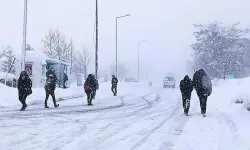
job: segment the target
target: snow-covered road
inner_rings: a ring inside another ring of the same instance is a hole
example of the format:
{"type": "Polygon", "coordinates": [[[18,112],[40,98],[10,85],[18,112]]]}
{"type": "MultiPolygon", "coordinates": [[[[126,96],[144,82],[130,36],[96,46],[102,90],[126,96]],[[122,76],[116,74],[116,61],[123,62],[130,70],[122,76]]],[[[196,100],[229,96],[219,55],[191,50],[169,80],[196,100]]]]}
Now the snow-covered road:
{"type": "MultiPolygon", "coordinates": [[[[79,98],[60,102],[60,107],[45,110],[42,103],[28,107],[27,111],[23,112],[18,111],[17,107],[11,107],[0,110],[0,150],[27,150],[31,149],[66,150],[146,150],[234,150],[245,150],[250,149],[250,144],[246,143],[250,136],[242,133],[239,129],[244,126],[245,130],[250,121],[242,124],[243,119],[237,124],[235,119],[230,118],[229,112],[221,111],[211,97],[211,105],[208,104],[208,111],[206,119],[199,115],[200,110],[198,100],[194,93],[191,101],[190,116],[184,116],[180,98],[180,93],[178,89],[164,89],[157,87],[149,87],[145,85],[134,85],[123,85],[119,90],[119,96],[115,97],[111,95],[110,88],[101,88],[98,92],[97,98],[94,102],[94,106],[87,106],[85,98],[79,98]]],[[[244,112],[246,118],[250,116],[244,112]]]]}

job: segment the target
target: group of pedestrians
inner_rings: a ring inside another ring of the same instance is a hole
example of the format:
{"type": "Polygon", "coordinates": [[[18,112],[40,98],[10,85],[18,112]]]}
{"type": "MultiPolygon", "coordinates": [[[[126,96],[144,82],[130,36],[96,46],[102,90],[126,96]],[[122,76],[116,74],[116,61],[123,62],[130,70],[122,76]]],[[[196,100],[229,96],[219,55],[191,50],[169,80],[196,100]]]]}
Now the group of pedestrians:
{"type": "MultiPolygon", "coordinates": [[[[22,106],[20,110],[20,111],[24,111],[27,107],[28,106],[26,102],[26,98],[30,95],[32,94],[32,82],[29,76],[26,71],[22,71],[20,74],[18,81],[18,93],[19,101],[21,102],[22,106]]],[[[47,103],[48,101],[49,96],[51,96],[54,104],[54,107],[58,107],[60,105],[56,103],[55,92],[54,92],[56,88],[57,81],[57,77],[54,70],[51,68],[49,68],[46,74],[46,82],[44,87],[46,95],[45,97],[45,101],[44,106],[45,108],[49,108],[47,103]]]]}
{"type": "Polygon", "coordinates": [[[201,70],[196,71],[193,76],[193,82],[188,75],[185,76],[183,80],[181,80],[180,85],[180,90],[182,94],[182,101],[185,115],[188,115],[189,110],[190,106],[191,94],[193,90],[194,89],[195,89],[200,102],[201,114],[202,114],[204,118],[206,115],[207,102],[208,96],[210,96],[212,92],[212,84],[211,80],[204,70],[203,69],[199,69],[201,70]]]}

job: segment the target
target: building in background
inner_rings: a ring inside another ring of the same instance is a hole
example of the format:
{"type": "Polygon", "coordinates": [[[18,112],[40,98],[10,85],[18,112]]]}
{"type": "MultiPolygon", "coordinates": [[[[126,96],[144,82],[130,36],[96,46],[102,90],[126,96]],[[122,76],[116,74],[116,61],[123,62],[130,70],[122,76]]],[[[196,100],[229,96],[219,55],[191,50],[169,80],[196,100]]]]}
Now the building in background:
{"type": "MultiPolygon", "coordinates": [[[[36,51],[26,51],[25,66],[25,70],[28,74],[31,79],[33,84],[32,87],[36,87],[34,88],[40,87],[44,87],[44,85],[46,81],[46,73],[49,67],[52,67],[56,74],[58,79],[57,85],[59,88],[63,88],[63,81],[64,73],[70,78],[70,66],[69,62],[53,59],[46,57],[43,53],[36,51]]],[[[21,60],[18,60],[17,58],[15,65],[16,72],[16,76],[20,77],[19,76],[21,71],[21,60]]],[[[69,80],[66,85],[66,87],[70,87],[70,80],[69,80]]]]}

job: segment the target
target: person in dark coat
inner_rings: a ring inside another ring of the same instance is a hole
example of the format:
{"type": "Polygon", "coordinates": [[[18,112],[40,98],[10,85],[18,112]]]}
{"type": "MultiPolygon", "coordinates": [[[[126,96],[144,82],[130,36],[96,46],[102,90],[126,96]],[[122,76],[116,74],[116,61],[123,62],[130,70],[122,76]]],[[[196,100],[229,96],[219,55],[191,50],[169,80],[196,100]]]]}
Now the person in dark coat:
{"type": "Polygon", "coordinates": [[[50,65],[46,73],[46,75],[47,81],[49,79],[49,75],[53,74],[53,76],[57,76],[56,75],[54,70],[50,65]]]}
{"type": "Polygon", "coordinates": [[[54,105],[54,107],[58,107],[59,105],[60,104],[56,104],[55,94],[54,92],[56,88],[57,80],[57,76],[55,74],[51,73],[52,74],[48,75],[48,79],[47,80],[44,88],[45,88],[46,95],[45,102],[45,108],[49,108],[47,104],[47,103],[49,96],[50,95],[51,95],[54,105]]]}
{"type": "Polygon", "coordinates": [[[68,77],[66,73],[64,73],[63,78],[63,88],[66,89],[66,82],[68,81],[68,77]]]}
{"type": "Polygon", "coordinates": [[[201,113],[205,118],[206,114],[205,116],[206,113],[207,101],[208,96],[210,96],[212,92],[212,85],[211,80],[204,70],[203,69],[199,69],[201,70],[196,71],[193,77],[193,84],[194,86],[200,101],[201,113]]]}
{"type": "Polygon", "coordinates": [[[27,73],[28,72],[22,71],[20,74],[18,81],[18,89],[19,101],[21,102],[22,106],[23,107],[19,110],[23,111],[27,108],[26,99],[28,95],[32,94],[32,82],[27,73]]]}
{"type": "Polygon", "coordinates": [[[87,99],[88,105],[92,105],[92,100],[94,96],[94,93],[96,89],[96,82],[94,76],[91,74],[89,74],[84,84],[84,88],[85,92],[87,95],[87,99]]]}
{"type": "Polygon", "coordinates": [[[112,78],[111,82],[112,86],[111,85],[111,90],[113,93],[115,97],[117,94],[117,89],[118,79],[113,75],[112,74],[112,78]]]}
{"type": "Polygon", "coordinates": [[[189,110],[190,106],[191,92],[192,94],[193,88],[193,83],[189,76],[187,74],[182,81],[181,79],[180,86],[180,90],[182,94],[182,101],[185,115],[188,115],[189,110]]]}

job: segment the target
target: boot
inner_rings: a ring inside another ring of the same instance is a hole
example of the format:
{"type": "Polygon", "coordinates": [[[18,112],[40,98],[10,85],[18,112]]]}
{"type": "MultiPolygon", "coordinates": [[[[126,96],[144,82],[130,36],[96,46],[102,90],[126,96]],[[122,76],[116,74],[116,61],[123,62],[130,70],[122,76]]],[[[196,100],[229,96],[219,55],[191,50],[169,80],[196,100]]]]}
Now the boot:
{"type": "Polygon", "coordinates": [[[56,100],[54,99],[53,101],[55,109],[56,108],[60,105],[58,104],[56,104],[56,100]]]}
{"type": "Polygon", "coordinates": [[[45,100],[45,108],[49,108],[47,104],[47,100],[45,100]]]}
{"type": "Polygon", "coordinates": [[[23,107],[19,110],[21,111],[25,111],[26,109],[26,107],[25,106],[21,106],[23,107]]]}
{"type": "Polygon", "coordinates": [[[188,115],[188,110],[186,109],[184,109],[184,113],[187,117],[188,115]]]}

